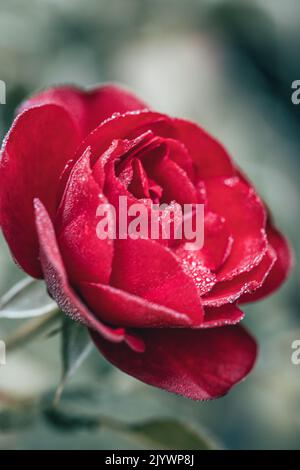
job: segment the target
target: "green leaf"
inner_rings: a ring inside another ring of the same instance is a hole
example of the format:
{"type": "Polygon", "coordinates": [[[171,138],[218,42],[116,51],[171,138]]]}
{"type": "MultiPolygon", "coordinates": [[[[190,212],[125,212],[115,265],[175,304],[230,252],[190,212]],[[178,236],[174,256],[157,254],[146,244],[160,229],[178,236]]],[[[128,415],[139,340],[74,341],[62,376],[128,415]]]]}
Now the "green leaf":
{"type": "Polygon", "coordinates": [[[54,311],[58,308],[55,302],[51,300],[46,290],[45,282],[35,280],[29,277],[26,277],[17,283],[5,294],[0,299],[0,318],[18,319],[35,317],[44,315],[54,311]]]}
{"type": "Polygon", "coordinates": [[[172,419],[156,419],[137,425],[131,425],[131,430],[136,436],[138,440],[142,440],[146,445],[147,449],[150,443],[150,448],[190,450],[209,450],[217,447],[216,445],[209,436],[202,432],[197,431],[188,424],[172,419]]]}
{"type": "Polygon", "coordinates": [[[76,371],[88,356],[91,351],[92,351],[93,345],[86,327],[80,323],[76,322],[66,316],[63,318],[62,335],[62,356],[63,370],[61,382],[56,392],[55,399],[55,403],[58,402],[68,379],[73,376],[76,371]]]}
{"type": "Polygon", "coordinates": [[[44,409],[44,418],[46,419],[47,423],[62,432],[68,431],[69,432],[73,432],[85,430],[91,430],[99,428],[101,425],[100,421],[93,416],[86,415],[82,414],[71,413],[56,407],[50,407],[44,409]]]}

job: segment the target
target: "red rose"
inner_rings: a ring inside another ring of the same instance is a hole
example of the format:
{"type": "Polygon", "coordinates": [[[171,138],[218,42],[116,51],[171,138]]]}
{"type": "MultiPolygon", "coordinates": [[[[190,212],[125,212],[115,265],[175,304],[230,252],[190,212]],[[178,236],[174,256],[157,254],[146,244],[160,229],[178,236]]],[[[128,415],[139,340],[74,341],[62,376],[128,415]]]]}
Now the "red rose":
{"type": "Polygon", "coordinates": [[[106,358],[122,370],[147,383],[195,399],[211,399],[224,394],[251,370],[256,357],[256,343],[243,327],[235,325],[244,317],[237,305],[264,297],[279,287],[287,275],[290,265],[290,255],[286,241],[274,227],[263,203],[248,180],[240,173],[223,147],[196,124],[149,110],[138,98],[115,86],[104,86],[88,92],[69,87],[50,89],[31,98],[22,105],[3,146],[0,172],[1,184],[0,213],[2,230],[16,262],[31,276],[45,279],[49,292],[64,312],[86,324],[96,345],[106,358]],[[96,213],[99,200],[117,205],[119,195],[126,195],[130,204],[141,200],[151,212],[152,201],[205,204],[205,244],[199,251],[191,252],[184,249],[184,244],[151,239],[101,240],[96,235],[96,213]]]}

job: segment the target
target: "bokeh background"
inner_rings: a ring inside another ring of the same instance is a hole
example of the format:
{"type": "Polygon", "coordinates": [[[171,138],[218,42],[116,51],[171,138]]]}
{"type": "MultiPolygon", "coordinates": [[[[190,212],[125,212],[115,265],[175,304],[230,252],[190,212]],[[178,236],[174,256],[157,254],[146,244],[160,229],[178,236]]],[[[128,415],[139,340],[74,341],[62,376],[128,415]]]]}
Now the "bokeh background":
{"type": "MultiPolygon", "coordinates": [[[[296,0],[242,0],[236,1],[212,0],[28,0],[0,0],[0,78],[7,84],[7,105],[0,105],[0,129],[2,138],[12,120],[15,106],[27,95],[52,84],[69,83],[90,86],[100,82],[115,81],[127,86],[158,110],[197,121],[224,143],[236,161],[252,179],[272,210],[278,224],[292,241],[296,259],[299,251],[300,106],[293,105],[291,99],[291,82],[300,78],[300,2],[296,0]]],[[[210,437],[215,446],[231,449],[300,449],[300,367],[291,363],[291,342],[300,338],[300,306],[299,269],[297,263],[291,277],[281,290],[270,298],[246,307],[247,317],[245,322],[259,341],[260,355],[254,372],[225,397],[213,402],[195,402],[151,388],[112,368],[94,351],[68,384],[63,395],[63,407],[70,415],[61,417],[39,410],[38,404],[52,398],[61,374],[60,342],[59,335],[41,335],[8,354],[6,366],[0,367],[0,449],[134,449],[147,447],[145,441],[126,431],[127,426],[162,417],[175,419],[210,437]],[[99,416],[99,424],[88,421],[91,416],[99,416]]],[[[12,262],[5,244],[1,238],[0,255],[0,295],[24,276],[12,262]]],[[[22,320],[0,320],[0,340],[22,325],[22,320]]]]}

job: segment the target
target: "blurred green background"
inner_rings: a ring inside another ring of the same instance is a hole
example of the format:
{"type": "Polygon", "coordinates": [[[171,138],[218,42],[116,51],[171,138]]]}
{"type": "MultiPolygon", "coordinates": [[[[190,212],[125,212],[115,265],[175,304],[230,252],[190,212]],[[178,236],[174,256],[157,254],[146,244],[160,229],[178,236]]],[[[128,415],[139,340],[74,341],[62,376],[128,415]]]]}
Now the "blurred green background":
{"type": "MultiPolygon", "coordinates": [[[[300,107],[291,103],[291,82],[300,78],[300,2],[296,0],[217,1],[213,0],[72,0],[0,0],[0,78],[7,84],[7,105],[0,105],[1,138],[11,123],[15,106],[27,95],[53,84],[67,83],[88,86],[107,81],[115,81],[125,84],[158,110],[197,121],[224,143],[237,162],[254,182],[272,210],[279,226],[290,238],[297,258],[299,243],[300,107]]],[[[126,431],[126,423],[135,424],[159,417],[176,419],[210,436],[217,446],[231,449],[300,448],[300,367],[291,363],[291,342],[300,338],[300,307],[299,268],[297,263],[291,277],[280,291],[268,299],[245,307],[247,324],[260,343],[260,355],[254,372],[225,397],[213,402],[195,402],[151,388],[112,368],[94,351],[67,386],[63,398],[64,411],[69,411],[69,418],[61,419],[46,410],[41,414],[35,404],[52,396],[60,378],[61,368],[59,336],[41,336],[8,355],[6,366],[0,367],[0,449],[131,449],[147,447],[144,441],[126,431]],[[98,416],[103,425],[89,424],[89,417],[98,416]],[[125,424],[124,429],[110,423],[112,418],[125,424]]],[[[24,275],[12,263],[5,244],[1,238],[0,257],[0,295],[24,275]]],[[[0,340],[21,325],[21,320],[0,320],[0,340]]]]}

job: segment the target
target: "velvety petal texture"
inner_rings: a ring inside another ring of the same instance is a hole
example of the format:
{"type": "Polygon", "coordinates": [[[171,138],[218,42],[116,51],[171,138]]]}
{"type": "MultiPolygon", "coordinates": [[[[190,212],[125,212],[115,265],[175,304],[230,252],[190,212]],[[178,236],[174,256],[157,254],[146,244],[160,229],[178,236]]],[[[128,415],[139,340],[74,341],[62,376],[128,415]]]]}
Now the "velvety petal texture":
{"type": "Polygon", "coordinates": [[[254,365],[257,348],[254,340],[247,331],[238,324],[244,317],[239,304],[257,300],[277,290],[287,277],[291,267],[291,251],[286,240],[271,221],[264,203],[221,144],[196,124],[151,110],[132,93],[115,85],[109,84],[85,91],[73,86],[54,87],[36,94],[24,102],[17,111],[17,116],[2,146],[0,166],[0,217],[1,227],[15,261],[31,276],[44,279],[49,293],[64,313],[86,325],[99,351],[112,363],[123,371],[148,384],[197,400],[213,399],[223,395],[246,376],[254,365]],[[195,232],[203,242],[191,248],[191,240],[183,230],[183,236],[177,236],[188,219],[195,230],[197,204],[202,204],[202,224],[195,232]],[[137,204],[147,223],[146,230],[133,232],[138,226],[134,215],[137,204]],[[154,215],[158,222],[158,232],[153,236],[151,225],[154,215]],[[105,224],[110,227],[107,237],[103,231],[105,224]],[[184,213],[187,204],[191,212],[184,213]]]}
{"type": "Polygon", "coordinates": [[[131,294],[128,292],[108,285],[89,283],[80,283],[79,289],[91,309],[97,317],[114,325],[129,327],[185,327],[194,325],[194,320],[185,313],[181,313],[166,307],[160,304],[152,302],[141,297],[131,294]]]}
{"type": "Polygon", "coordinates": [[[122,113],[147,108],[147,105],[130,92],[112,84],[96,87],[86,91],[74,86],[55,87],[41,91],[22,103],[17,112],[21,112],[32,107],[48,104],[55,104],[65,109],[76,126],[82,138],[83,138],[105,120],[109,118],[116,113],[122,113]]]}
{"type": "Polygon", "coordinates": [[[280,287],[282,283],[286,280],[291,270],[293,263],[293,255],[291,249],[287,240],[275,227],[270,224],[268,224],[267,230],[268,240],[272,248],[276,254],[276,259],[269,274],[259,288],[252,294],[245,294],[240,299],[241,303],[251,302],[260,299],[269,295],[280,287]]]}
{"type": "Polygon", "coordinates": [[[250,188],[237,177],[231,178],[213,178],[206,182],[207,199],[209,207],[212,211],[223,217],[233,238],[233,244],[230,254],[224,264],[218,271],[218,277],[219,281],[230,280],[237,275],[249,271],[261,261],[267,249],[267,238],[265,229],[266,223],[266,213],[262,203],[252,188],[250,188]]]}
{"type": "Polygon", "coordinates": [[[172,252],[153,240],[145,239],[132,240],[128,238],[127,240],[116,240],[115,247],[115,251],[111,281],[112,285],[119,288],[144,298],[151,302],[157,303],[184,313],[190,317],[196,325],[201,323],[203,318],[203,311],[200,298],[192,279],[185,273],[177,259],[172,252]]]}
{"type": "Polygon", "coordinates": [[[113,240],[106,239],[102,240],[97,236],[97,225],[100,219],[97,215],[97,210],[100,203],[108,204],[108,201],[103,194],[99,186],[93,177],[90,165],[90,152],[89,147],[76,163],[71,173],[65,189],[57,215],[55,223],[59,244],[70,279],[75,283],[82,281],[99,282],[108,283],[111,272],[113,255],[113,240]]]}
{"type": "Polygon", "coordinates": [[[81,301],[69,284],[60,253],[56,241],[54,229],[49,216],[43,204],[36,198],[34,201],[36,220],[36,225],[39,242],[39,248],[40,258],[44,276],[48,291],[52,298],[57,302],[58,306],[74,320],[83,322],[89,327],[95,330],[107,339],[113,342],[120,342],[125,341],[135,349],[139,349],[134,345],[143,343],[138,339],[131,341],[131,335],[128,339],[124,329],[114,329],[109,326],[105,325],[95,317],[81,301]]]}
{"type": "Polygon", "coordinates": [[[38,246],[34,222],[33,207],[33,200],[36,196],[42,200],[51,217],[55,215],[60,174],[63,170],[67,162],[73,155],[80,141],[78,133],[70,117],[62,107],[51,104],[31,108],[19,115],[16,119],[4,142],[1,155],[0,170],[0,214],[1,226],[5,237],[16,261],[28,274],[34,277],[41,277],[42,273],[38,256],[38,246]]]}
{"type": "Polygon", "coordinates": [[[92,331],[91,335],[96,345],[107,359],[126,373],[151,385],[197,400],[206,400],[219,397],[228,392],[232,386],[245,377],[253,366],[256,356],[256,343],[248,333],[240,326],[231,326],[224,328],[216,328],[204,330],[178,329],[146,329],[140,333],[145,343],[145,352],[140,355],[121,345],[115,345],[104,340],[92,331]]]}

